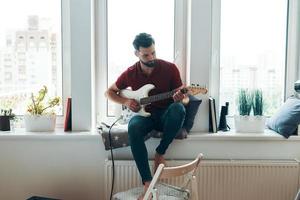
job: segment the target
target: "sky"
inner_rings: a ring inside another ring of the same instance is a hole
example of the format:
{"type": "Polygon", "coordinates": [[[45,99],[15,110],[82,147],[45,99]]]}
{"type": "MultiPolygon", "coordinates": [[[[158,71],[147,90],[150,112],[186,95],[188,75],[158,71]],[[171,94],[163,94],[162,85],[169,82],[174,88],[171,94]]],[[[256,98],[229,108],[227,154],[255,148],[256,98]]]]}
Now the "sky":
{"type": "Polygon", "coordinates": [[[42,18],[50,18],[53,20],[52,23],[58,25],[53,29],[59,29],[60,22],[61,4],[61,0],[12,0],[6,1],[2,0],[0,10],[0,48],[4,46],[5,41],[6,31],[12,31],[18,29],[23,29],[27,28],[27,16],[32,15],[37,15],[42,18]]]}

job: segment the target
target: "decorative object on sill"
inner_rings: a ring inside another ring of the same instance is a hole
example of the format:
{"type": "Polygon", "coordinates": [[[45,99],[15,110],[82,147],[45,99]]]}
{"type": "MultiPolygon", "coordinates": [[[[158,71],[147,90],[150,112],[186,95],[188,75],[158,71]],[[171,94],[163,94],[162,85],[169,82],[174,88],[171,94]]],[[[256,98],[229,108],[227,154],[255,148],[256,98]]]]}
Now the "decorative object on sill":
{"type": "Polygon", "coordinates": [[[270,118],[267,122],[267,127],[275,131],[286,138],[287,138],[292,135],[297,135],[297,129],[300,123],[300,99],[294,96],[290,96],[286,101],[275,114],[275,115],[270,118]]]}
{"type": "Polygon", "coordinates": [[[72,131],[72,121],[71,114],[72,116],[71,107],[71,97],[69,97],[68,99],[67,97],[66,109],[64,124],[64,131],[72,131]]]}
{"type": "Polygon", "coordinates": [[[300,80],[297,80],[294,85],[294,88],[295,92],[294,92],[296,97],[299,99],[300,99],[300,80]]]}
{"type": "Polygon", "coordinates": [[[215,99],[213,97],[209,97],[209,132],[212,133],[216,133],[217,131],[217,123],[216,114],[215,99]]]}
{"type": "Polygon", "coordinates": [[[300,80],[299,80],[297,81],[296,81],[294,85],[294,89],[296,93],[300,93],[300,80]]]}
{"type": "Polygon", "coordinates": [[[27,109],[27,113],[28,114],[24,115],[25,127],[26,131],[33,132],[49,132],[54,131],[56,122],[56,114],[54,110],[54,108],[60,104],[60,98],[58,97],[51,98],[46,102],[45,98],[48,92],[47,86],[43,86],[43,88],[39,90],[38,94],[35,97],[33,93],[31,95],[31,102],[28,106],[27,109]]]}
{"type": "Polygon", "coordinates": [[[230,129],[230,127],[228,125],[226,119],[227,114],[228,116],[228,112],[229,102],[226,102],[224,107],[223,105],[221,108],[220,120],[218,130],[223,131],[229,131],[230,129]]]}
{"type": "Polygon", "coordinates": [[[10,121],[15,119],[15,115],[12,113],[12,109],[1,109],[0,118],[0,131],[9,131],[11,130],[10,121]]]}
{"type": "Polygon", "coordinates": [[[247,133],[263,133],[265,128],[265,123],[266,119],[263,115],[263,103],[264,105],[262,90],[258,89],[253,90],[251,91],[247,89],[240,89],[238,97],[238,105],[239,115],[235,115],[234,117],[235,127],[236,132],[247,133]],[[250,115],[251,111],[252,107],[253,109],[253,115],[250,115]]]}

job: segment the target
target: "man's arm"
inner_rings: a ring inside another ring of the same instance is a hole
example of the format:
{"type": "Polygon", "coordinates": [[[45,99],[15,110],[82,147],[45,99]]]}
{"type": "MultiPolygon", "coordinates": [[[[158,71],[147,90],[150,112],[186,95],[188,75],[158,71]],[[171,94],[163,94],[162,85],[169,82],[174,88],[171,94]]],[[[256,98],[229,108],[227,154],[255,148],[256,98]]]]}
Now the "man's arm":
{"type": "Polygon", "coordinates": [[[106,90],[105,95],[108,99],[116,103],[120,104],[125,105],[125,103],[127,99],[123,97],[122,98],[119,94],[120,89],[117,87],[115,83],[113,84],[106,90]]]}
{"type": "Polygon", "coordinates": [[[124,105],[131,110],[135,112],[139,111],[140,110],[140,106],[137,101],[133,100],[135,99],[130,99],[123,97],[122,98],[119,94],[120,90],[116,85],[115,83],[109,87],[105,93],[105,96],[110,100],[116,103],[124,105]]]}

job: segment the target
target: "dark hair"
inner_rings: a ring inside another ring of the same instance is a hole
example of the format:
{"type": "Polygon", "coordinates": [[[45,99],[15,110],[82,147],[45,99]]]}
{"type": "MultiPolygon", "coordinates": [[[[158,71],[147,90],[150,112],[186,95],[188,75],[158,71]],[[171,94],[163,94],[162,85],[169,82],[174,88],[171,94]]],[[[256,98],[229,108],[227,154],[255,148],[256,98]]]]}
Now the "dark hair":
{"type": "Polygon", "coordinates": [[[145,48],[149,47],[153,44],[155,44],[155,42],[153,38],[150,34],[145,33],[141,33],[137,35],[136,36],[133,42],[133,45],[136,50],[139,50],[140,47],[144,47],[145,48]]]}

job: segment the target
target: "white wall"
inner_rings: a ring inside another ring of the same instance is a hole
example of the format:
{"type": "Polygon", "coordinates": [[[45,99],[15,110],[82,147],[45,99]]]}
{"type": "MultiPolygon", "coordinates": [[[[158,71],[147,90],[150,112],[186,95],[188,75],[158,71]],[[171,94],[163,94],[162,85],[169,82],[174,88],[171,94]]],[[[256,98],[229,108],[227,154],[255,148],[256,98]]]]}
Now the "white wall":
{"type": "Polygon", "coordinates": [[[24,200],[32,196],[37,195],[67,200],[98,200],[102,199],[104,185],[103,180],[103,169],[105,157],[105,152],[100,135],[57,135],[41,133],[34,135],[12,135],[7,133],[0,135],[0,200],[24,200]]]}
{"type": "MultiPolygon", "coordinates": [[[[38,195],[67,200],[104,200],[104,189],[106,185],[104,178],[104,162],[107,157],[109,152],[104,150],[101,136],[96,134],[82,134],[78,133],[64,134],[39,133],[27,135],[22,134],[0,133],[0,200],[24,200],[34,195],[38,195]]],[[[293,136],[287,140],[277,134],[253,135],[242,134],[238,135],[210,134],[205,135],[191,135],[188,139],[182,140],[177,140],[172,143],[166,154],[166,159],[194,159],[199,152],[203,153],[206,159],[296,159],[300,160],[300,149],[299,151],[300,139],[298,136],[293,136]]],[[[130,147],[115,149],[114,154],[116,159],[131,159],[130,147]]],[[[154,155],[155,147],[159,144],[159,139],[151,139],[146,142],[150,157],[151,159],[154,155]]]]}

